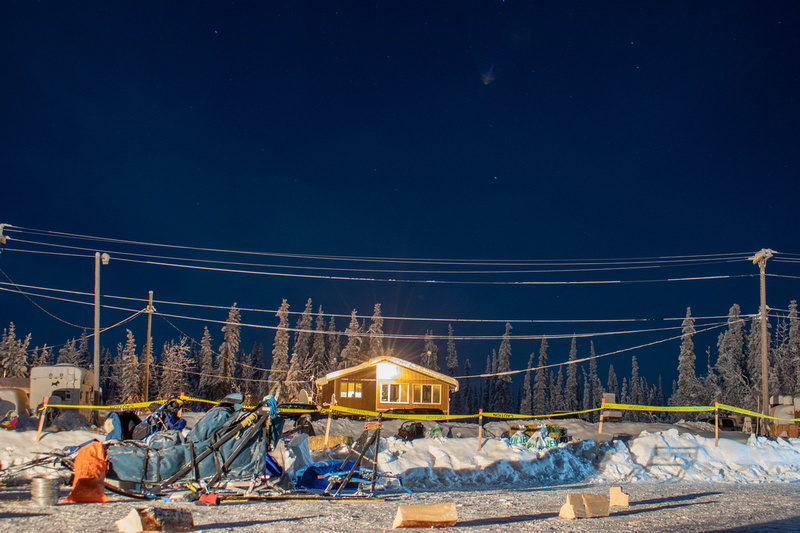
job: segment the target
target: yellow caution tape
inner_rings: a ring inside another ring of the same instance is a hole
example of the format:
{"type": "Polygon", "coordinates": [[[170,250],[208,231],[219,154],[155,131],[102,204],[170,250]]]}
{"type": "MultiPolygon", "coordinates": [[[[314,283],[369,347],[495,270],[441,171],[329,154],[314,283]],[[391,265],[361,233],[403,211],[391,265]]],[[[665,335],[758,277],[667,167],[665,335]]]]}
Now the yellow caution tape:
{"type": "Polygon", "coordinates": [[[770,416],[755,412],[731,406],[723,404],[717,404],[719,408],[728,411],[736,412],[742,414],[749,416],[756,417],[765,418],[773,420],[777,420],[786,421],[796,422],[800,421],[800,418],[781,418],[770,416]]]}
{"type": "Polygon", "coordinates": [[[605,403],[603,409],[610,410],[655,411],[682,412],[696,412],[711,411],[715,410],[715,406],[658,406],[636,405],[625,404],[605,403]]]}
{"type": "MultiPolygon", "coordinates": [[[[155,403],[162,404],[167,402],[169,400],[154,400],[154,401],[112,405],[105,406],[101,405],[78,405],[56,404],[48,404],[47,407],[79,409],[104,410],[123,409],[132,409],[150,406],[151,404],[155,403]]],[[[44,409],[44,405],[38,409],[40,411],[44,409]]]]}

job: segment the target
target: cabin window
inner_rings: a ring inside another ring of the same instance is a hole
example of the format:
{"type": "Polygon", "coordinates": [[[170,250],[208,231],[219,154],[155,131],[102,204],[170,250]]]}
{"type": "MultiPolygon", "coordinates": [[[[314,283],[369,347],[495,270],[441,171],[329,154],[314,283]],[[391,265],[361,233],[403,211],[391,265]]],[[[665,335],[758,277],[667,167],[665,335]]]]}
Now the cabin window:
{"type": "Polygon", "coordinates": [[[381,384],[381,394],[380,398],[381,403],[408,403],[408,384],[386,383],[381,384]]]}
{"type": "Polygon", "coordinates": [[[413,394],[413,403],[418,404],[441,404],[441,385],[414,385],[413,394]]]}
{"type": "Polygon", "coordinates": [[[362,398],[362,382],[346,382],[342,381],[340,391],[341,397],[346,398],[362,398]]]}

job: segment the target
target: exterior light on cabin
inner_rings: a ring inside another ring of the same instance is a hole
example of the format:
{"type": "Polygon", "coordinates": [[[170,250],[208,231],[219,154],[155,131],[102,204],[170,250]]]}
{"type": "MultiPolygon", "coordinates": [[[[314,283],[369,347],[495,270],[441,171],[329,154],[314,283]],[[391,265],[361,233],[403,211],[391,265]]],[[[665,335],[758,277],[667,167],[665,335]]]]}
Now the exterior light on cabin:
{"type": "Polygon", "coordinates": [[[376,365],[376,378],[379,380],[388,380],[397,379],[401,377],[402,371],[400,367],[391,363],[387,362],[381,362],[376,365]]]}

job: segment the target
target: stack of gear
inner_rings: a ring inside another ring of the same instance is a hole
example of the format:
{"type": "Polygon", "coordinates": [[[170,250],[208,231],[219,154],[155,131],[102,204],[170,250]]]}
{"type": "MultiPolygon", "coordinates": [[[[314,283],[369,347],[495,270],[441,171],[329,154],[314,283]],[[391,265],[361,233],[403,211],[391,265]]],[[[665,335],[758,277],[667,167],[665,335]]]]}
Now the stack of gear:
{"type": "Polygon", "coordinates": [[[267,453],[271,443],[277,442],[281,432],[283,420],[277,417],[277,405],[273,396],[267,396],[254,408],[242,408],[242,394],[232,394],[225,398],[197,423],[185,439],[179,429],[162,430],[150,436],[146,444],[138,441],[112,442],[108,449],[109,472],[106,481],[120,490],[145,494],[158,494],[166,488],[179,482],[193,481],[213,487],[224,478],[228,480],[251,480],[255,482],[282,474],[282,469],[267,453]]]}

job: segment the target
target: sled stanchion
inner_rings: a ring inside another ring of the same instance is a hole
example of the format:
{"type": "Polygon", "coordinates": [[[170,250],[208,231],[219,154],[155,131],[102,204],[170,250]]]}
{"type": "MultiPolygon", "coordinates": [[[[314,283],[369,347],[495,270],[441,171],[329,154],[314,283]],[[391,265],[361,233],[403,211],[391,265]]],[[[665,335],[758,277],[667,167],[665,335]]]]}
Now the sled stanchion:
{"type": "Polygon", "coordinates": [[[599,425],[597,442],[596,451],[596,457],[599,457],[599,450],[601,439],[602,431],[604,416],[603,417],[605,402],[605,398],[603,398],[601,404],[600,416],[599,421],[599,425]]]}
{"type": "Polygon", "coordinates": [[[719,403],[715,401],[715,447],[718,447],[719,433],[719,403]]]}
{"type": "Polygon", "coordinates": [[[48,404],[49,397],[45,396],[43,403],[43,408],[40,415],[38,429],[37,433],[36,442],[39,442],[43,428],[44,423],[47,412],[48,404]]]}
{"type": "Polygon", "coordinates": [[[479,422],[478,443],[478,451],[479,451],[483,450],[482,449],[483,427],[483,408],[479,409],[479,422]]]}

